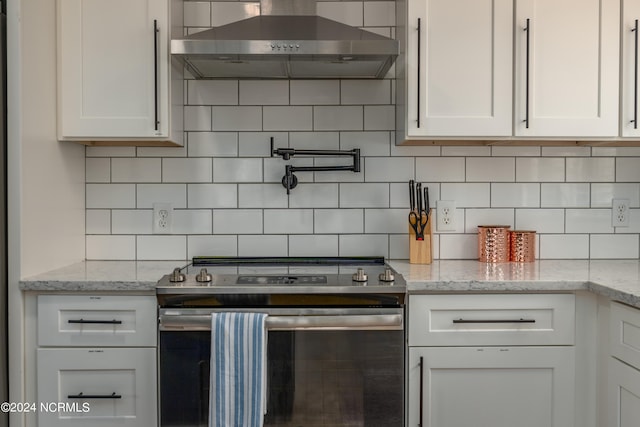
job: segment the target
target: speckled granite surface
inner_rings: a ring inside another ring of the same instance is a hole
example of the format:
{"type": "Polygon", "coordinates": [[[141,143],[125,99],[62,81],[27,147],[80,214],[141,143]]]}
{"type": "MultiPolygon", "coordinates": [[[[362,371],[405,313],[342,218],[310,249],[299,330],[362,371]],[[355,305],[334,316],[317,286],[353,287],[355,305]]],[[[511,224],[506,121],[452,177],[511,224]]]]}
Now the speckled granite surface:
{"type": "MultiPolygon", "coordinates": [[[[484,291],[494,292],[563,291],[588,290],[640,308],[640,260],[544,260],[526,264],[505,263],[501,264],[488,264],[475,261],[436,261],[429,265],[410,264],[405,260],[391,260],[390,264],[405,277],[410,293],[484,291]]],[[[26,291],[153,291],[157,280],[177,266],[186,265],[186,261],[86,261],[22,280],[19,287],[26,291]]]]}

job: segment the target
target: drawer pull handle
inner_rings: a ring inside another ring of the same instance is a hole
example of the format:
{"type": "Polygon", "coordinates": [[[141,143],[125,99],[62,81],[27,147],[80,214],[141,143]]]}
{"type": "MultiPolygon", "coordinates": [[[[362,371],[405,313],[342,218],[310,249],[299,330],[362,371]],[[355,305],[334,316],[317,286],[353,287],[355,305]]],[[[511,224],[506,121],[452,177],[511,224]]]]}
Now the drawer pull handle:
{"type": "Polygon", "coordinates": [[[537,321],[534,319],[499,319],[477,320],[468,320],[460,318],[461,319],[454,319],[453,322],[455,324],[470,324],[491,323],[534,323],[537,321]]]}
{"type": "Polygon", "coordinates": [[[95,320],[75,319],[69,319],[68,322],[70,324],[122,324],[122,321],[113,319],[114,320],[95,320]]]}
{"type": "Polygon", "coordinates": [[[67,398],[72,399],[121,399],[122,397],[123,396],[116,394],[114,391],[112,394],[102,395],[92,395],[88,394],[86,395],[82,392],[78,393],[80,394],[72,395],[68,395],[67,398]]]}

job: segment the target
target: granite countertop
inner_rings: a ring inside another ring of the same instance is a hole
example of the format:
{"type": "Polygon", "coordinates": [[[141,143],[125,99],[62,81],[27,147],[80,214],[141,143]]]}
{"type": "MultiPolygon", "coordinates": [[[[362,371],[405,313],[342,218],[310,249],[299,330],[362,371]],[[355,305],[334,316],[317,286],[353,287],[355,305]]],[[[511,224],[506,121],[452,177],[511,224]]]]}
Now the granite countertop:
{"type": "MultiPolygon", "coordinates": [[[[489,264],[471,260],[457,261],[441,260],[429,265],[409,264],[407,260],[389,260],[391,266],[404,276],[409,293],[444,292],[549,292],[587,290],[640,308],[640,260],[540,260],[533,263],[521,264],[511,263],[489,264]]],[[[157,280],[177,266],[187,265],[187,260],[172,261],[85,261],[21,280],[20,288],[26,291],[154,291],[157,280]]]]}

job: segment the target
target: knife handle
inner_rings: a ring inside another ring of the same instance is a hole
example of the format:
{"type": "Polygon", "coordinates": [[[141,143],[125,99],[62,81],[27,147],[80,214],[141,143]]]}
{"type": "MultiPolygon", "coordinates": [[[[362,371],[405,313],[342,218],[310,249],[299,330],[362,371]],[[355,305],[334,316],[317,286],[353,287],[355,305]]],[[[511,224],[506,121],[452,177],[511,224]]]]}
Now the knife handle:
{"type": "Polygon", "coordinates": [[[417,182],[416,187],[416,206],[419,213],[421,211],[423,207],[422,202],[422,184],[417,182]]]}
{"type": "Polygon", "coordinates": [[[424,199],[425,207],[425,211],[429,216],[430,209],[429,196],[429,192],[428,187],[425,187],[424,190],[424,199]]]}
{"type": "Polygon", "coordinates": [[[410,210],[413,211],[415,210],[415,184],[414,180],[410,180],[409,182],[409,186],[410,206],[410,210]]]}

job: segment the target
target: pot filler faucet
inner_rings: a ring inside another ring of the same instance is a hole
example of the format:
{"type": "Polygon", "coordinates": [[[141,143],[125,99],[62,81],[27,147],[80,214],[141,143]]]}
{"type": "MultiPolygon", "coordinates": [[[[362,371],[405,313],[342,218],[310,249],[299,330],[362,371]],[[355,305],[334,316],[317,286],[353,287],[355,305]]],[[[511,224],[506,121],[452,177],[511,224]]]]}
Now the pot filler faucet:
{"type": "Polygon", "coordinates": [[[298,180],[294,173],[300,171],[347,171],[360,172],[360,149],[344,150],[298,150],[290,148],[280,148],[274,149],[274,138],[270,137],[271,151],[271,158],[275,155],[280,156],[285,160],[288,160],[295,155],[318,156],[351,156],[353,160],[353,165],[337,166],[301,166],[285,165],[285,174],[282,179],[282,185],[286,188],[287,194],[290,194],[290,190],[297,186],[298,180]]]}

